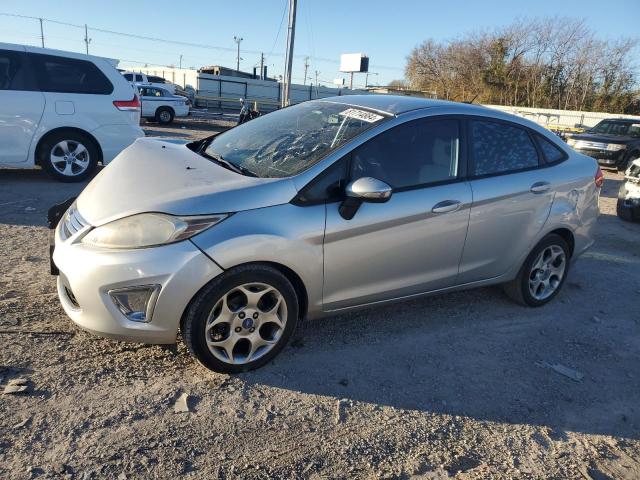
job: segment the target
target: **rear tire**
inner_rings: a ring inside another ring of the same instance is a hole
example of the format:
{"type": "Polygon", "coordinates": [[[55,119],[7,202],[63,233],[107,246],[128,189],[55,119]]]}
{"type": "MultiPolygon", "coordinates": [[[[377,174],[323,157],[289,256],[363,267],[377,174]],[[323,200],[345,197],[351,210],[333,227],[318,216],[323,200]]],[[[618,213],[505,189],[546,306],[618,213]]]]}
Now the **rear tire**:
{"type": "Polygon", "coordinates": [[[525,306],[538,307],[548,303],[558,294],[562,287],[569,271],[570,249],[565,240],[557,234],[549,234],[538,243],[525,260],[517,276],[514,280],[503,285],[504,292],[515,302],[525,306]]]}
{"type": "Polygon", "coordinates": [[[49,174],[54,178],[62,182],[80,182],[91,176],[97,165],[100,155],[100,151],[94,140],[87,135],[74,130],[61,130],[47,136],[38,147],[37,155],[38,163],[49,174]]]}
{"type": "Polygon", "coordinates": [[[191,354],[206,368],[221,373],[238,373],[258,368],[273,359],[284,347],[295,329],[299,313],[299,302],[294,288],[291,283],[281,272],[267,265],[251,264],[230,269],[214,279],[198,292],[185,311],[181,325],[182,337],[191,354]]]}
{"type": "Polygon", "coordinates": [[[172,123],[174,116],[174,112],[169,108],[165,107],[161,107],[156,111],[155,120],[162,125],[166,125],[172,123]]]}

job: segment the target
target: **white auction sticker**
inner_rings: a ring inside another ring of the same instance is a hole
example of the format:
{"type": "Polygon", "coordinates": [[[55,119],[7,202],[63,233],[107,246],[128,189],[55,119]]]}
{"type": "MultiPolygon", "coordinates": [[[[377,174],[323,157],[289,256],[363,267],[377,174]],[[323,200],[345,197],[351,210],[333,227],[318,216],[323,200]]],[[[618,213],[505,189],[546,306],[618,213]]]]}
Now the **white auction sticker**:
{"type": "Polygon", "coordinates": [[[378,121],[384,118],[383,116],[378,114],[363,110],[353,108],[349,108],[339,113],[340,115],[361,120],[366,122],[371,123],[378,121]]]}

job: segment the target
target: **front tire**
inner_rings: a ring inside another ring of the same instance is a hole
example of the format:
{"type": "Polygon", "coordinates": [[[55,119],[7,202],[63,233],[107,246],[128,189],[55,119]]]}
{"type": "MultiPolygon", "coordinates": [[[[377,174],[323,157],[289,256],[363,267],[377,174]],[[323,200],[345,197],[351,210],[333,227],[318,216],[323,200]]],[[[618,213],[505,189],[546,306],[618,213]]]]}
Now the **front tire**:
{"type": "Polygon", "coordinates": [[[89,136],[75,130],[62,130],[47,136],[38,149],[38,163],[54,178],[63,182],[79,182],[84,180],[92,174],[97,165],[100,154],[99,148],[89,136]]]}
{"type": "Polygon", "coordinates": [[[191,354],[206,368],[221,373],[238,373],[258,368],[271,360],[282,350],[295,329],[299,313],[299,302],[294,288],[291,283],[281,272],[267,265],[253,264],[230,269],[206,285],[193,299],[185,312],[181,326],[182,336],[191,354]]]}
{"type": "Polygon", "coordinates": [[[531,252],[523,264],[516,278],[504,285],[504,291],[514,301],[522,305],[534,307],[539,307],[549,302],[558,294],[566,279],[569,270],[570,248],[564,239],[556,234],[550,234],[541,240],[531,252]]]}

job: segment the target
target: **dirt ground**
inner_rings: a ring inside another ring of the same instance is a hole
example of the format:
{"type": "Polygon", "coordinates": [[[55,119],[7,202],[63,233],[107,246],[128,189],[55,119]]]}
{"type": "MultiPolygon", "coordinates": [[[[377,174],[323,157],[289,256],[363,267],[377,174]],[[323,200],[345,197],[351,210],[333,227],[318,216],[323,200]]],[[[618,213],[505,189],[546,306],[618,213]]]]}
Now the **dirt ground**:
{"type": "MultiPolygon", "coordinates": [[[[212,373],[195,364],[180,342],[175,348],[120,343],[91,336],[76,329],[60,307],[48,266],[46,211],[49,206],[79,192],[83,186],[55,183],[40,171],[0,171],[0,391],[20,377],[26,381],[26,393],[0,395],[0,478],[200,478],[392,478],[407,479],[564,478],[589,480],[640,479],[640,224],[625,223],[615,216],[615,200],[622,176],[607,172],[595,247],[575,264],[563,291],[551,304],[536,310],[511,304],[498,288],[486,288],[423,299],[302,324],[290,345],[270,364],[259,370],[234,377],[212,373]],[[175,413],[176,399],[188,393],[188,412],[175,413]],[[566,367],[573,380],[551,367],[566,367]]],[[[207,135],[212,126],[180,122],[172,130],[146,124],[147,133],[193,139],[207,135]]]]}

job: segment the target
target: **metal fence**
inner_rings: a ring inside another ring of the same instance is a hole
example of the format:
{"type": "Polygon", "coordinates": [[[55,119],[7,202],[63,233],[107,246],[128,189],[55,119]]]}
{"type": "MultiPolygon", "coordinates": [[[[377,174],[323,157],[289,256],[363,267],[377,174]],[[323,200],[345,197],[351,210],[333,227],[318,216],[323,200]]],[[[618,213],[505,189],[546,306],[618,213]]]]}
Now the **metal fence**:
{"type": "Polygon", "coordinates": [[[602,112],[591,112],[549,109],[535,108],[515,107],[492,105],[484,105],[487,107],[514,114],[531,120],[548,129],[558,132],[582,131],[587,128],[593,127],[602,120],[609,118],[627,118],[640,121],[640,117],[636,116],[619,114],[613,114],[602,112]]]}

